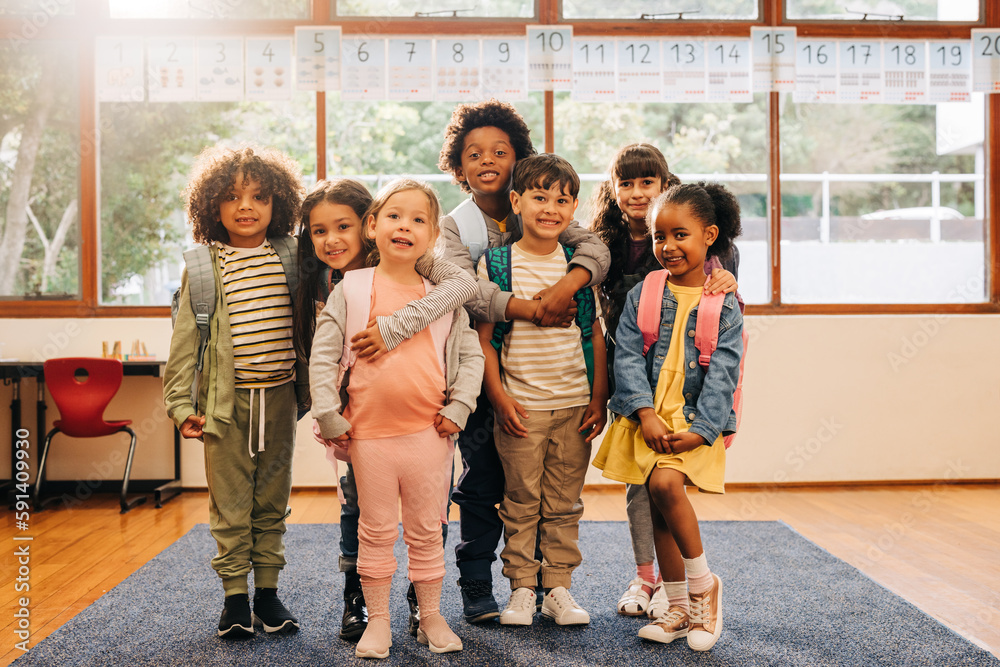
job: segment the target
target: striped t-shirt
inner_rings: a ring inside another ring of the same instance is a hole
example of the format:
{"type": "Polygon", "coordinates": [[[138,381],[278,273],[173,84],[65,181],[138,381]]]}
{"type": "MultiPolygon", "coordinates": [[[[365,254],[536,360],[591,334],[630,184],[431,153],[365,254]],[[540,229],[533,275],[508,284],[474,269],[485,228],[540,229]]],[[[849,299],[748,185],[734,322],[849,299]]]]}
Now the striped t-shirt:
{"type": "MultiPolygon", "coordinates": [[[[514,320],[510,332],[505,336],[500,358],[505,391],[527,410],[548,410],[584,406],[590,402],[591,394],[581,340],[581,330],[575,322],[569,328],[551,327],[540,327],[528,321],[514,320]]],[[[530,300],[541,290],[554,286],[567,273],[567,261],[561,245],[550,255],[540,256],[525,253],[516,242],[511,248],[512,293],[515,297],[530,300]]],[[[479,277],[488,280],[484,258],[478,266],[479,277]]]]}
{"type": "Polygon", "coordinates": [[[219,244],[219,258],[233,342],[235,385],[242,388],[266,388],[283,384],[294,377],[295,355],[292,338],[292,306],[285,275],[279,256],[267,240],[256,248],[238,248],[219,244]]]}

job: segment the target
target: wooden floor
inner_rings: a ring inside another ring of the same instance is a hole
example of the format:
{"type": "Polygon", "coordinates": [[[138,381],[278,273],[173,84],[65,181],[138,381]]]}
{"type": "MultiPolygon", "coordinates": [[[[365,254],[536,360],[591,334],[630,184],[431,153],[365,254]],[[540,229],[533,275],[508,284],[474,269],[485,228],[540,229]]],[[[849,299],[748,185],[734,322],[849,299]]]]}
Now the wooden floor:
{"type": "MultiPolygon", "coordinates": [[[[1000,657],[1000,485],[925,485],[918,486],[732,489],[723,496],[690,494],[700,520],[780,520],[974,642],[1000,657]]],[[[207,494],[188,491],[159,510],[148,504],[119,516],[116,498],[98,496],[73,508],[53,508],[30,516],[28,531],[18,530],[13,512],[7,512],[3,529],[5,548],[0,583],[0,602],[5,610],[0,623],[0,661],[5,666],[22,654],[16,647],[20,598],[29,597],[31,647],[40,641],[179,538],[195,524],[207,522],[207,494]],[[15,550],[29,545],[28,591],[18,591],[19,567],[15,550]],[[15,539],[31,535],[31,542],[15,539]]],[[[294,492],[290,522],[305,523],[337,522],[340,508],[333,490],[294,492]]],[[[622,486],[607,490],[588,490],[585,494],[585,520],[625,520],[622,486]]],[[[623,585],[631,573],[622,572],[623,585]]]]}

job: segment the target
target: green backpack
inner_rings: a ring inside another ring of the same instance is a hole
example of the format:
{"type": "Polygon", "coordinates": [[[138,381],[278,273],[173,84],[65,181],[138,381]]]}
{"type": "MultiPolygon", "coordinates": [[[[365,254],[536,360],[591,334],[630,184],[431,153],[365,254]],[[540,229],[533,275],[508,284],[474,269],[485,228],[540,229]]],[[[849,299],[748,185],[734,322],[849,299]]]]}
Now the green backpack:
{"type": "MultiPolygon", "coordinates": [[[[593,389],[594,368],[593,347],[592,339],[596,308],[593,290],[585,286],[574,295],[577,306],[577,312],[575,320],[581,331],[581,340],[587,371],[588,381],[593,389]]],[[[511,246],[500,247],[487,249],[484,254],[488,278],[506,292],[512,291],[511,257],[511,246]]],[[[512,329],[512,322],[497,322],[494,327],[491,343],[499,355],[505,335],[512,329]]],[[[573,257],[573,248],[561,246],[568,262],[573,257]]]]}

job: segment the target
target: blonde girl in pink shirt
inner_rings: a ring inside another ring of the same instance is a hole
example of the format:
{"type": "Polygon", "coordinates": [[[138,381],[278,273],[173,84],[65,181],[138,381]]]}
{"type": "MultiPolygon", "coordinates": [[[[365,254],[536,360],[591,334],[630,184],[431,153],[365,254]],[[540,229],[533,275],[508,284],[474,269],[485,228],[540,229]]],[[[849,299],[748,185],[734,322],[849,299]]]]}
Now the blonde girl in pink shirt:
{"type": "MultiPolygon", "coordinates": [[[[317,322],[310,364],[312,410],[323,438],[331,445],[347,446],[358,486],[360,512],[358,566],[370,621],[355,650],[358,657],[387,658],[391,644],[389,599],[392,577],[397,567],[393,554],[398,522],[398,502],[402,499],[402,523],[408,551],[409,578],[413,582],[420,609],[418,640],[436,653],[462,650],[462,643],[439,613],[440,591],[445,569],[440,523],[443,490],[448,486],[453,450],[452,441],[474,409],[483,374],[483,354],[463,308],[455,310],[380,357],[358,358],[349,372],[346,407],[341,405],[338,389],[339,362],[343,354],[348,302],[343,282],[335,288],[317,322]]],[[[380,190],[364,218],[366,236],[377,250],[378,262],[371,277],[371,318],[392,313],[434,288],[415,269],[417,260],[433,250],[438,238],[440,207],[436,196],[428,185],[409,179],[397,179],[380,190]]],[[[350,307],[357,307],[357,297],[352,294],[350,307]]]]}

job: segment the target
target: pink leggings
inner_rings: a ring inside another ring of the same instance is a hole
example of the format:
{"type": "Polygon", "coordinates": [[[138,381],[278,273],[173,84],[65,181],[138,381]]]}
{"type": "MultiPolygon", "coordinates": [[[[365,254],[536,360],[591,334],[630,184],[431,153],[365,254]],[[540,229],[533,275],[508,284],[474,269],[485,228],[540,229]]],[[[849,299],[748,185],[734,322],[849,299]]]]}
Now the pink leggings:
{"type": "Polygon", "coordinates": [[[450,440],[440,437],[432,426],[415,434],[388,438],[366,439],[351,439],[349,447],[357,485],[360,514],[358,533],[359,545],[357,567],[359,574],[373,578],[391,577],[398,567],[392,551],[398,535],[399,512],[397,500],[401,499],[404,540],[408,547],[409,577],[410,581],[433,581],[444,576],[444,554],[442,540],[442,503],[450,486],[451,464],[454,450],[450,440]]]}

